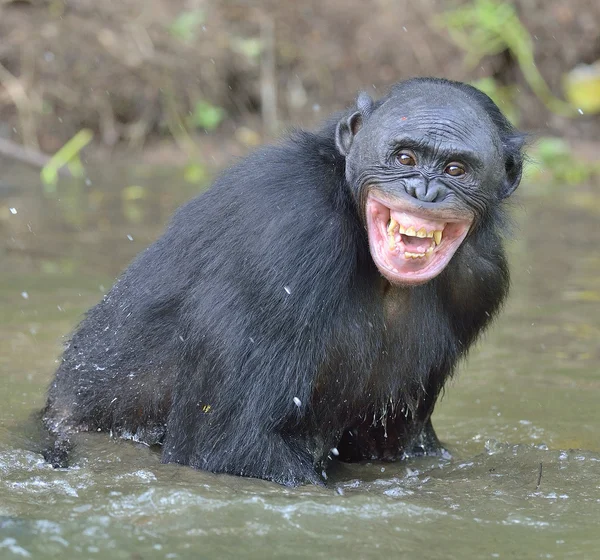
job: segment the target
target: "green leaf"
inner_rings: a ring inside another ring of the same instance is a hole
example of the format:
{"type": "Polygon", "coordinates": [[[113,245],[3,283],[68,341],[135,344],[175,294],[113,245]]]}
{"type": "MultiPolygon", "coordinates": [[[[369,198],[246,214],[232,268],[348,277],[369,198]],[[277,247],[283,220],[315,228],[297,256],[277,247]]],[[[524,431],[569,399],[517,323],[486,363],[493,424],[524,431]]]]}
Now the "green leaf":
{"type": "Polygon", "coordinates": [[[177,18],[173,21],[169,27],[169,31],[173,36],[178,38],[185,42],[192,42],[195,38],[197,34],[197,30],[200,25],[204,23],[205,19],[204,14],[202,10],[194,10],[180,13],[177,18]]]}
{"type": "Polygon", "coordinates": [[[223,120],[226,114],[224,110],[220,107],[216,106],[202,100],[196,102],[193,113],[188,117],[188,126],[192,128],[201,128],[210,131],[218,127],[223,120]]]}

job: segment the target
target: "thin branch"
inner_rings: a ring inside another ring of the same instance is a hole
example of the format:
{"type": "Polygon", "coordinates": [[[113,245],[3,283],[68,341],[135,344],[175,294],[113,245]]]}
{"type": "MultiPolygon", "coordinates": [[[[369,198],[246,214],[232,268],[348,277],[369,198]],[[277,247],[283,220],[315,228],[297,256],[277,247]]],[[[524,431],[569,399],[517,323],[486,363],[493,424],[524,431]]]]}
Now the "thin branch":
{"type": "MultiPolygon", "coordinates": [[[[39,151],[29,148],[20,145],[7,139],[0,138],[0,155],[2,155],[21,162],[38,168],[42,168],[50,161],[51,157],[39,151]]],[[[67,168],[63,166],[58,172],[61,176],[70,177],[72,176],[67,168]]]]}
{"type": "Polygon", "coordinates": [[[4,86],[17,110],[22,130],[24,143],[37,150],[38,146],[35,123],[34,112],[32,108],[32,101],[28,96],[24,87],[20,80],[11,73],[0,63],[0,81],[4,86]]]}
{"type": "Polygon", "coordinates": [[[260,69],[260,82],[261,104],[263,123],[267,132],[271,134],[276,132],[278,120],[277,113],[277,88],[275,70],[276,61],[275,50],[275,38],[274,23],[272,18],[265,14],[260,14],[260,31],[262,46],[260,69]]]}

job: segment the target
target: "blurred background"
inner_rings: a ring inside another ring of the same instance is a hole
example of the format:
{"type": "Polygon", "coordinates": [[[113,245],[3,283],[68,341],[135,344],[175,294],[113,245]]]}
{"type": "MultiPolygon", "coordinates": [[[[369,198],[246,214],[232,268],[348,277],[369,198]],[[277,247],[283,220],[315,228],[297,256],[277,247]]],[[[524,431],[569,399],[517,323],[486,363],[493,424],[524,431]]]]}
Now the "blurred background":
{"type": "MultiPolygon", "coordinates": [[[[381,96],[393,82],[413,76],[438,76],[472,82],[492,96],[517,125],[545,136],[550,134],[580,140],[597,140],[600,105],[600,4],[592,0],[521,0],[506,2],[499,0],[375,0],[367,3],[346,1],[130,0],[100,2],[92,0],[0,0],[0,137],[32,149],[52,154],[82,129],[92,130],[96,147],[88,156],[98,157],[128,149],[145,150],[170,162],[176,156],[163,144],[174,141],[189,157],[194,148],[187,138],[210,134],[209,145],[236,143],[227,150],[242,151],[281,131],[291,123],[311,126],[331,112],[350,105],[360,89],[381,96]]],[[[207,145],[195,157],[212,152],[207,145]]]]}
{"type": "Polygon", "coordinates": [[[233,558],[457,558],[597,558],[599,549],[600,377],[600,3],[596,0],[373,0],[366,2],[343,0],[0,0],[0,558],[9,558],[233,558]],[[332,112],[351,105],[360,89],[378,98],[395,81],[426,74],[470,82],[490,95],[514,124],[530,133],[531,143],[524,181],[509,204],[513,223],[507,242],[514,286],[505,310],[450,383],[433,417],[437,433],[454,456],[385,464],[340,465],[327,488],[285,489],[260,481],[221,476],[160,463],[157,452],[99,434],[88,434],[76,451],[74,468],[54,471],[40,456],[37,415],[66,337],[89,307],[98,302],[130,260],[159,236],[177,206],[205,189],[216,172],[258,145],[282,135],[293,126],[314,127],[332,112]]]}

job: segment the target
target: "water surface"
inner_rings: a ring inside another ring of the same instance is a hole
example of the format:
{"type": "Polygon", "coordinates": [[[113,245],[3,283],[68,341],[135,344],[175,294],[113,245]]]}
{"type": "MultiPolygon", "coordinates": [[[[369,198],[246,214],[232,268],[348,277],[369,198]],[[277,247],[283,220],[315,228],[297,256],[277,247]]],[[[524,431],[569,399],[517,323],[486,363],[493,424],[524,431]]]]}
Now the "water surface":
{"type": "Polygon", "coordinates": [[[41,407],[64,339],[86,309],[99,300],[128,261],[158,236],[175,208],[199,189],[183,181],[178,173],[147,169],[94,169],[87,184],[63,182],[54,192],[45,192],[34,172],[0,159],[0,559],[9,558],[335,558],[596,558],[600,547],[600,256],[600,186],[596,184],[565,188],[524,184],[520,201],[513,209],[517,226],[509,246],[514,286],[505,312],[471,354],[436,410],[434,421],[439,435],[453,453],[453,460],[422,459],[403,463],[342,466],[333,473],[330,488],[287,489],[262,481],[214,475],[174,465],[160,465],[158,456],[148,448],[90,433],[75,454],[76,467],[57,471],[45,464],[35,447],[35,424],[31,415],[41,407]]]}

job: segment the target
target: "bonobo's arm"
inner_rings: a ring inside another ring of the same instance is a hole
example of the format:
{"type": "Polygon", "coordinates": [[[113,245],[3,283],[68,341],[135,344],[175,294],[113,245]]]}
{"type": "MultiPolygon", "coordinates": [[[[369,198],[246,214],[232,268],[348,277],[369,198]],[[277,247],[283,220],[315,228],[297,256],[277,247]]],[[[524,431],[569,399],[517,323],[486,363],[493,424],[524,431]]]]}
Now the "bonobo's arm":
{"type": "Polygon", "coordinates": [[[341,460],[350,461],[373,460],[394,461],[410,456],[433,455],[438,456],[444,454],[445,450],[440,443],[432,425],[431,417],[437,398],[438,391],[432,385],[430,395],[425,397],[419,404],[415,411],[411,412],[407,407],[395,407],[389,406],[386,415],[375,422],[376,414],[368,414],[364,422],[347,430],[344,434],[338,448],[341,460]]]}
{"type": "MultiPolygon", "coordinates": [[[[420,321],[430,321],[428,330],[433,333],[436,329],[447,334],[446,345],[440,358],[444,363],[443,367],[424,373],[422,379],[409,394],[421,395],[416,406],[409,407],[404,404],[389,406],[385,414],[374,410],[366,414],[363,422],[346,431],[339,448],[342,459],[353,461],[366,459],[373,460],[396,460],[408,455],[441,455],[445,451],[438,440],[431,422],[431,416],[444,383],[451,375],[458,360],[465,355],[469,348],[497,313],[507,293],[508,285],[508,270],[500,239],[494,230],[490,229],[467,241],[456,255],[447,270],[432,282],[436,290],[427,292],[427,297],[413,295],[411,306],[412,314],[404,316],[405,332],[411,332],[416,329],[407,321],[417,315],[420,321]],[[434,301],[441,303],[441,308],[434,307],[434,301]]],[[[427,343],[416,352],[424,353],[431,350],[427,343]]],[[[407,376],[407,371],[397,371],[396,376],[407,376]]],[[[436,343],[440,347],[441,337],[436,343]]],[[[418,348],[414,340],[413,347],[418,348]]]]}
{"type": "Polygon", "coordinates": [[[437,436],[433,427],[431,417],[426,422],[421,432],[412,443],[412,447],[407,447],[405,451],[405,455],[410,457],[417,456],[450,456],[449,452],[443,447],[437,436]]]}

